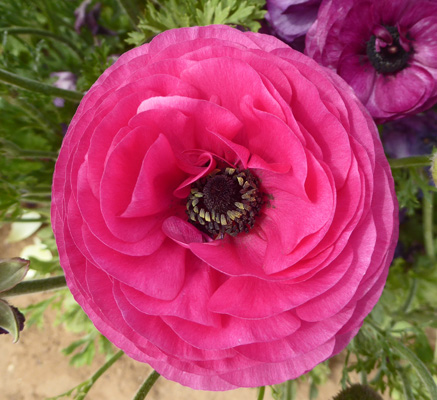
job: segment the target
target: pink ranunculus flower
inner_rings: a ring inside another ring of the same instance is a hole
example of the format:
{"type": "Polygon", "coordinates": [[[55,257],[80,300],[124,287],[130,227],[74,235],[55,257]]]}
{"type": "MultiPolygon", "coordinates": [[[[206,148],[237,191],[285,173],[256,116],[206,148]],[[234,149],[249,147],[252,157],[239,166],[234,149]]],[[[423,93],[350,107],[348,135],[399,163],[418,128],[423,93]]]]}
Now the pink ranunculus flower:
{"type": "Polygon", "coordinates": [[[357,332],[382,292],[397,237],[397,207],[391,174],[372,119],[350,89],[340,78],[271,36],[239,31],[223,25],[170,30],[159,35],[151,42],[126,53],[98,79],[82,101],[70,125],[61,150],[54,177],[52,219],[63,269],[73,295],[102,333],[134,359],[148,363],[163,376],[196,389],[219,390],[274,384],[299,376],[343,349],[357,332]]]}
{"type": "Polygon", "coordinates": [[[323,0],[316,21],[311,27],[306,37],[305,53],[321,64],[334,70],[351,85],[360,99],[378,123],[405,117],[425,110],[434,105],[437,101],[437,1],[433,0],[323,0]]]}

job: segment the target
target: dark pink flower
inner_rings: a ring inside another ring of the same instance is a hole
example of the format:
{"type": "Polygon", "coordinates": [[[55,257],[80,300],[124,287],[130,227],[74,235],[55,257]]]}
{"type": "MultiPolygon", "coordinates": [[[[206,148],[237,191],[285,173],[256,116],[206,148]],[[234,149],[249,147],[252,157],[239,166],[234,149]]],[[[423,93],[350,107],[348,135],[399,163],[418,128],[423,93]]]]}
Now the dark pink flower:
{"type": "Polygon", "coordinates": [[[239,31],[223,25],[177,29],[162,33],[149,43],[123,54],[88,91],[70,125],[61,150],[53,182],[52,220],[61,260],[71,292],[100,331],[135,360],[146,362],[167,378],[197,389],[222,390],[278,383],[299,376],[343,349],[355,334],[378,299],[383,288],[397,237],[397,208],[390,171],[374,123],[351,90],[340,78],[271,36],[239,31]]]}
{"type": "Polygon", "coordinates": [[[333,69],[352,86],[358,96],[378,122],[399,118],[428,109],[437,102],[437,2],[433,0],[324,0],[321,5],[317,19],[307,34],[305,52],[318,62],[333,69]]]}

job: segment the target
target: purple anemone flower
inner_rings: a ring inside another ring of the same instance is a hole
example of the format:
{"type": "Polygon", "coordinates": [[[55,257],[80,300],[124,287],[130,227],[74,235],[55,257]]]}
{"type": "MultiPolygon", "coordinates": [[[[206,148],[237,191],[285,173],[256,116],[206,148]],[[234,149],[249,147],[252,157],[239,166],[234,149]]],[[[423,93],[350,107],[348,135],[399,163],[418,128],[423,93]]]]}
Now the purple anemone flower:
{"type": "Polygon", "coordinates": [[[306,53],[320,63],[333,69],[350,84],[377,122],[401,118],[428,109],[437,102],[437,0],[323,0],[316,21],[311,27],[306,37],[306,53]]]}
{"type": "Polygon", "coordinates": [[[267,11],[266,18],[270,25],[272,33],[288,43],[293,45],[297,38],[297,43],[303,42],[302,38],[307,32],[310,27],[315,20],[317,16],[318,9],[322,0],[267,0],[267,11]]]}

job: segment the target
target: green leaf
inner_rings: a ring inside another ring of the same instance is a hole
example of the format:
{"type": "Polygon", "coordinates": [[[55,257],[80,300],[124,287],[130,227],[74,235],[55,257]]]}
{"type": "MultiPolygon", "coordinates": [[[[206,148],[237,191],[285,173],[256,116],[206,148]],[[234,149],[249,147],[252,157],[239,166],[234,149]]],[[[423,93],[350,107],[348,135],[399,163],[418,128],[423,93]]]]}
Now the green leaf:
{"type": "Polygon", "coordinates": [[[74,354],[70,360],[70,365],[72,365],[76,367],[80,367],[86,364],[90,366],[94,358],[95,352],[95,345],[94,341],[90,341],[92,342],[88,342],[82,350],[75,354],[74,354]]]}
{"type": "Polygon", "coordinates": [[[13,338],[13,342],[16,343],[19,338],[19,323],[16,317],[14,312],[7,302],[0,300],[0,328],[2,328],[11,334],[13,338]]]}
{"type": "Polygon", "coordinates": [[[203,26],[213,24],[217,24],[240,25],[256,32],[261,26],[259,22],[264,16],[266,11],[263,8],[266,3],[262,0],[244,0],[240,1],[234,0],[164,0],[159,2],[155,1],[151,2],[147,2],[144,14],[140,19],[138,26],[140,32],[136,31],[129,33],[128,43],[136,45],[140,45],[151,38],[155,35],[168,29],[192,26],[203,26]]]}
{"type": "Polygon", "coordinates": [[[389,343],[399,355],[408,361],[414,369],[423,382],[428,391],[430,395],[431,400],[437,400],[437,387],[435,383],[431,374],[423,362],[407,347],[395,339],[389,337],[389,343]]]}
{"type": "Polygon", "coordinates": [[[29,261],[19,258],[11,258],[13,259],[0,260],[0,292],[8,290],[12,288],[22,281],[27,273],[29,268],[29,261]]]}

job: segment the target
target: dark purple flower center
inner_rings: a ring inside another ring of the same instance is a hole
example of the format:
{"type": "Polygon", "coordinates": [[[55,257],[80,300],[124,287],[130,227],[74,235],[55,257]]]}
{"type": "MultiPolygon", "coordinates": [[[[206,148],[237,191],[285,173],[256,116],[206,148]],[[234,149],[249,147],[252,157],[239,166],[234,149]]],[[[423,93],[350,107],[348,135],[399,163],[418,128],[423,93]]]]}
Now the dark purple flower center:
{"type": "Polygon", "coordinates": [[[224,234],[235,236],[241,232],[247,232],[254,226],[255,220],[263,204],[263,195],[259,189],[259,180],[248,170],[242,170],[228,167],[223,169],[217,169],[207,176],[197,181],[192,185],[191,192],[187,200],[187,214],[189,218],[189,222],[213,238],[223,238],[224,234]]]}
{"type": "Polygon", "coordinates": [[[386,26],[376,28],[367,44],[366,49],[367,55],[371,63],[377,72],[384,74],[393,74],[407,67],[409,58],[412,50],[408,43],[407,39],[400,36],[398,28],[393,26],[386,26]]]}

